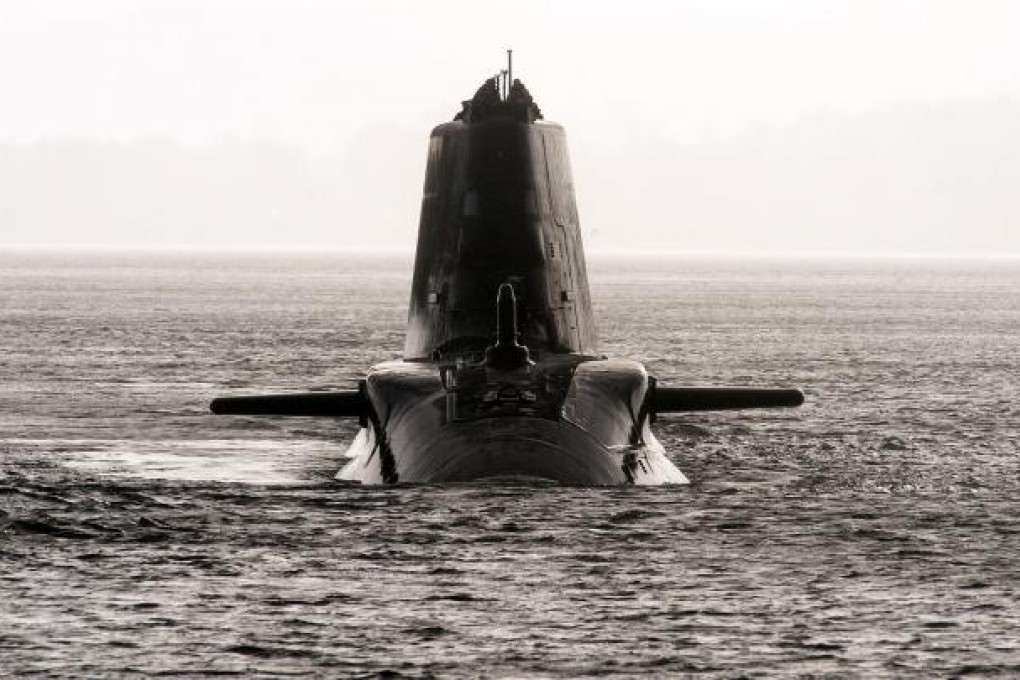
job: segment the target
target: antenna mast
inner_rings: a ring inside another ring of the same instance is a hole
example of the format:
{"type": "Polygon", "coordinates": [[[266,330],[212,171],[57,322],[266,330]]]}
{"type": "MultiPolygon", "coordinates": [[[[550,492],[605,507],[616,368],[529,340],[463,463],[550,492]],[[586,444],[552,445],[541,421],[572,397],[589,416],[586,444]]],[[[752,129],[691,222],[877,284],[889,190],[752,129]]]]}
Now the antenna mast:
{"type": "Polygon", "coordinates": [[[507,69],[500,70],[495,73],[493,79],[496,83],[497,91],[502,100],[508,100],[513,81],[512,62],[512,49],[507,49],[507,69]]]}

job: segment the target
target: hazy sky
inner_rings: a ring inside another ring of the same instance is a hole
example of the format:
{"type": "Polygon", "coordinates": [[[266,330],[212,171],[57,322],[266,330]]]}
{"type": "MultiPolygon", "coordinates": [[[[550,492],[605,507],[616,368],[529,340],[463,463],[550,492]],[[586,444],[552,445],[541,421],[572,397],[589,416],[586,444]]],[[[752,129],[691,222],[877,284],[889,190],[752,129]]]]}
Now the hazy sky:
{"type": "Polygon", "coordinates": [[[513,2],[284,1],[0,0],[0,243],[402,248],[413,247],[428,129],[450,117],[513,48],[515,74],[527,83],[547,117],[568,127],[584,233],[594,248],[783,252],[1020,252],[1020,38],[1020,2],[865,1],[513,2]]]}

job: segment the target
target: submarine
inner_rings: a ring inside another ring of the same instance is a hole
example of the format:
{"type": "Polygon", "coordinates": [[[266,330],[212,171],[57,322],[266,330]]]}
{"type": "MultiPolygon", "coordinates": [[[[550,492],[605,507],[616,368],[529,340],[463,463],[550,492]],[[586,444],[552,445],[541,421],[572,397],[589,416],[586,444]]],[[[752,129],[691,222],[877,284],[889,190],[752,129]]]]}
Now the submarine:
{"type": "Polygon", "coordinates": [[[799,406],[805,396],[796,388],[663,386],[635,360],[609,358],[599,353],[564,127],[546,120],[526,87],[512,76],[512,67],[487,80],[451,121],[433,128],[429,142],[403,358],[372,366],[354,390],[216,398],[209,407],[216,414],[357,418],[360,427],[336,478],[366,484],[437,484],[486,482],[496,480],[539,480],[577,486],[685,484],[689,481],[668,457],[651,430],[658,416],[702,411],[799,406]]]}

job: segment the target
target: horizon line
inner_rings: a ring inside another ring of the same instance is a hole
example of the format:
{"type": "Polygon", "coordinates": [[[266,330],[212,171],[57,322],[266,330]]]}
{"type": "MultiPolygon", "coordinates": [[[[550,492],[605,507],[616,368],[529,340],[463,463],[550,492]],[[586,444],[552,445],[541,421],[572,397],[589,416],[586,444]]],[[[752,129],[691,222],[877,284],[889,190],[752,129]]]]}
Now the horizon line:
{"type": "MultiPolygon", "coordinates": [[[[875,252],[843,251],[763,251],[656,249],[612,249],[593,248],[585,250],[585,254],[596,259],[610,259],[616,257],[647,259],[712,259],[787,260],[942,260],[973,261],[1005,261],[1020,260],[1020,252],[1010,253],[976,251],[954,252],[891,251],[875,252]]],[[[174,254],[301,255],[322,255],[413,256],[416,249],[393,247],[353,247],[301,245],[295,246],[218,246],[187,244],[150,245],[130,244],[40,244],[0,243],[0,253],[31,252],[174,254]]]]}

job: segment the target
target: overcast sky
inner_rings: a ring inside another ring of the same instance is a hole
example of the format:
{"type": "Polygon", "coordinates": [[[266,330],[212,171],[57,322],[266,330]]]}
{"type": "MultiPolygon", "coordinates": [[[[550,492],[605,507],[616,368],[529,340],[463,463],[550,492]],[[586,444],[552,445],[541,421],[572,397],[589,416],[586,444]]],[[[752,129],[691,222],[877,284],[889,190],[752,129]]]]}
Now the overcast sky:
{"type": "Polygon", "coordinates": [[[773,1],[483,2],[307,1],[0,0],[0,244],[165,245],[411,249],[415,237],[428,130],[451,117],[513,47],[515,73],[528,85],[548,118],[567,126],[581,215],[588,246],[603,250],[671,249],[677,251],[1020,254],[1020,3],[990,1],[773,1]]]}

